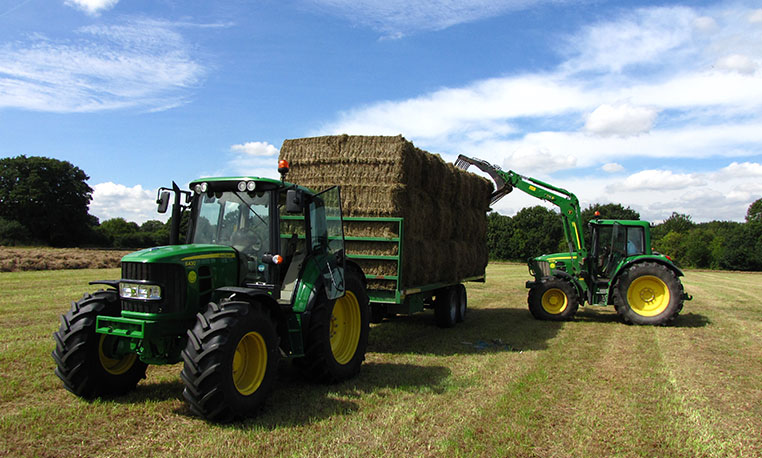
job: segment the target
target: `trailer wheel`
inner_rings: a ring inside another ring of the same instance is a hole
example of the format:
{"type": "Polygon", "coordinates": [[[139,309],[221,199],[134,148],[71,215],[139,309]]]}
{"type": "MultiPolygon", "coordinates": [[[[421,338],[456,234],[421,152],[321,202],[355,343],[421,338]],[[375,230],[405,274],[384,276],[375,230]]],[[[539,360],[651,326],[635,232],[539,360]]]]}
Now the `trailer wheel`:
{"type": "Polygon", "coordinates": [[[614,289],[614,303],[617,312],[625,322],[642,325],[664,325],[676,318],[683,306],[683,288],[681,283],[674,272],[661,264],[645,262],[629,267],[621,276],[614,289]]]}
{"type": "Polygon", "coordinates": [[[467,313],[467,291],[465,285],[460,284],[455,287],[457,290],[458,297],[458,301],[457,322],[463,322],[467,313]]]}
{"type": "Polygon", "coordinates": [[[362,282],[353,272],[346,271],[346,291],[344,296],[332,301],[326,300],[325,297],[317,302],[312,312],[306,335],[306,343],[305,356],[295,361],[307,378],[322,383],[335,383],[352,377],[359,373],[361,365],[364,360],[368,341],[370,311],[368,297],[362,282]]]}
{"type": "Polygon", "coordinates": [[[443,328],[449,328],[454,326],[458,320],[458,315],[460,296],[456,287],[448,287],[437,291],[434,307],[436,325],[443,328]]]}
{"type": "Polygon", "coordinates": [[[243,301],[230,300],[219,303],[211,303],[203,314],[199,313],[195,324],[188,332],[188,342],[182,353],[184,364],[181,376],[185,386],[183,394],[194,413],[208,420],[222,422],[254,414],[261,407],[272,388],[276,377],[279,354],[277,333],[269,312],[259,305],[243,301]]]}
{"type": "Polygon", "coordinates": [[[55,373],[63,382],[65,388],[74,394],[83,398],[90,399],[102,396],[119,395],[133,390],[139,381],[144,378],[147,366],[134,353],[118,354],[117,349],[121,338],[95,333],[97,315],[118,316],[121,312],[117,293],[114,289],[84,295],[79,301],[72,302],[71,309],[61,317],[61,326],[53,335],[57,346],[51,354],[56,363],[55,373]]]}
{"type": "Polygon", "coordinates": [[[579,298],[575,287],[568,281],[557,278],[550,279],[537,283],[529,290],[528,297],[528,306],[531,313],[536,319],[552,321],[567,321],[573,318],[578,309],[579,303],[579,298]]]}

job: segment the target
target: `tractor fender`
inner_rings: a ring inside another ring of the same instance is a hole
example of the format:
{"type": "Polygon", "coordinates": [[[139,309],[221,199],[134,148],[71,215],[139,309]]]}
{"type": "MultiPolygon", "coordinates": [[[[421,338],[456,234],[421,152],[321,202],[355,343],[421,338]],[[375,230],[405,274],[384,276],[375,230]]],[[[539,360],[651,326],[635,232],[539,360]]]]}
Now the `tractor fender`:
{"type": "Polygon", "coordinates": [[[349,260],[345,260],[345,277],[348,272],[352,272],[358,276],[362,282],[363,286],[367,287],[367,278],[359,265],[353,261],[349,260]]]}
{"type": "MultiPolygon", "coordinates": [[[[323,300],[325,296],[324,289],[324,280],[322,276],[317,278],[317,279],[313,287],[312,292],[309,296],[304,312],[301,313],[302,329],[309,329],[309,325],[312,313],[317,303],[318,299],[323,300]]],[[[355,275],[359,277],[364,287],[367,287],[367,278],[359,265],[351,260],[345,259],[345,270],[344,274],[345,278],[349,275],[355,275]]]]}
{"type": "Polygon", "coordinates": [[[619,279],[625,271],[627,271],[631,266],[646,262],[650,262],[662,265],[674,272],[676,276],[680,277],[684,275],[682,271],[669,260],[659,257],[647,257],[640,257],[631,260],[623,264],[616,273],[609,283],[608,294],[608,299],[607,303],[610,305],[613,304],[613,293],[619,279]]]}
{"type": "Polygon", "coordinates": [[[281,345],[288,346],[288,328],[286,315],[276,300],[264,290],[254,288],[231,286],[227,286],[216,289],[213,296],[218,298],[238,296],[239,300],[243,296],[247,301],[252,303],[256,302],[268,310],[275,321],[278,334],[279,334],[281,345]]]}

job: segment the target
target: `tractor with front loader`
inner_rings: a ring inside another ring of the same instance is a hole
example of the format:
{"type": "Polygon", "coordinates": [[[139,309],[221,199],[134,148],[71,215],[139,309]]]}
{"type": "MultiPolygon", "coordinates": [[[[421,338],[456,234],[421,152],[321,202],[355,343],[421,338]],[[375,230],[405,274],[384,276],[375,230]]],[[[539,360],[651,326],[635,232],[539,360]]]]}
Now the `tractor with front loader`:
{"type": "Polygon", "coordinates": [[[560,211],[568,252],[540,256],[529,260],[529,271],[535,280],[527,282],[529,310],[536,319],[558,321],[573,319],[580,305],[613,305],[623,322],[647,325],[662,325],[673,321],[682,309],[684,301],[692,299],[684,290],[680,278],[683,274],[668,256],[652,252],[649,223],[645,221],[597,219],[590,221],[591,249],[587,250],[581,229],[582,223],[579,202],[574,193],[533,178],[523,176],[513,171],[506,171],[483,160],[460,155],[455,166],[465,170],[472,164],[489,175],[497,185],[490,199],[493,204],[516,188],[532,196],[556,205],[560,211]]]}
{"type": "Polygon", "coordinates": [[[288,162],[280,161],[281,180],[251,177],[199,179],[190,183],[190,190],[161,188],[158,193],[159,212],[164,213],[173,199],[170,245],[146,249],[126,255],[121,262],[121,279],[90,282],[106,287],[75,302],[61,318],[60,329],[54,333],[56,373],[70,392],[87,399],[127,393],[145,376],[147,365],[182,363],[183,394],[193,413],[212,421],[225,421],[255,413],[273,388],[279,359],[290,358],[312,380],[328,383],[344,380],[357,374],[366,355],[370,316],[365,277],[359,267],[345,256],[339,190],[336,186],[320,193],[285,182],[288,162]],[[179,243],[179,224],[184,210],[190,213],[187,243],[179,243]]]}

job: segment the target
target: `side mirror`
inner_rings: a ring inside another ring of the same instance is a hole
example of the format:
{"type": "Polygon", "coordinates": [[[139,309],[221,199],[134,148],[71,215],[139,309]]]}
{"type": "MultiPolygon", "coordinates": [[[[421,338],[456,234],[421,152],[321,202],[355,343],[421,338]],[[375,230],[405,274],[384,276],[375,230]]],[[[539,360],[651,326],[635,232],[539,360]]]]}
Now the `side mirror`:
{"type": "Polygon", "coordinates": [[[304,206],[304,192],[300,190],[296,189],[291,189],[287,191],[286,200],[286,213],[299,213],[303,212],[304,206]]]}
{"type": "Polygon", "coordinates": [[[158,205],[158,212],[162,214],[167,212],[170,199],[170,191],[162,191],[159,197],[156,202],[158,205]]]}

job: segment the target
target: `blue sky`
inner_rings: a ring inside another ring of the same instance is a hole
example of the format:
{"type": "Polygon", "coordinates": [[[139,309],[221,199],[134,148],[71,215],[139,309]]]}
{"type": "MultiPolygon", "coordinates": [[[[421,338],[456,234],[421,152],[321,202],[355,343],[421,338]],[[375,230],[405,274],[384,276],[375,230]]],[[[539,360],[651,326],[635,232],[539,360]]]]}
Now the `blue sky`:
{"type": "MultiPolygon", "coordinates": [[[[762,195],[762,8],[758,2],[636,2],[581,0],[269,0],[252,1],[0,0],[0,157],[39,155],[67,160],[85,170],[95,194],[89,211],[102,220],[120,216],[139,223],[156,217],[154,201],[157,188],[203,176],[249,174],[275,177],[277,152],[285,138],[330,134],[401,135],[450,162],[462,152],[576,192],[583,204],[617,202],[639,211],[642,218],[659,222],[675,211],[689,215],[696,221],[743,220],[748,206],[762,195]]],[[[507,215],[538,202],[515,191],[494,207],[507,215]]]]}

